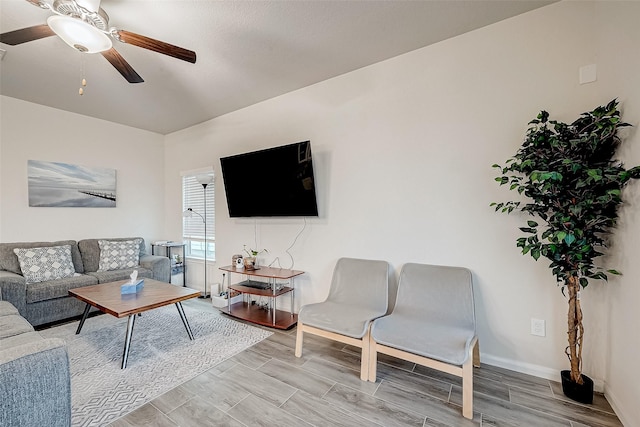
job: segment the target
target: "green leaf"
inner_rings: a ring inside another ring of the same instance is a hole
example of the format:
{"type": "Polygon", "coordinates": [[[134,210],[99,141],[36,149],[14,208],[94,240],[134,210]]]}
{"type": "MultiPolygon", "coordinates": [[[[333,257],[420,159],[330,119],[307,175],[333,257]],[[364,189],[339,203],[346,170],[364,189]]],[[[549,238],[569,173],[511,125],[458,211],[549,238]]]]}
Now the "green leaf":
{"type": "Polygon", "coordinates": [[[572,234],[567,234],[564,239],[564,240],[567,245],[571,245],[576,239],[574,235],[572,234]]]}
{"type": "Polygon", "coordinates": [[[608,273],[616,275],[620,275],[622,274],[618,271],[613,269],[611,269],[607,270],[608,273]]]}
{"type": "Polygon", "coordinates": [[[531,252],[531,256],[537,261],[539,259],[540,255],[540,250],[538,249],[532,249],[531,252]]]}
{"type": "Polygon", "coordinates": [[[537,227],[538,225],[538,223],[534,221],[530,220],[528,220],[527,223],[529,227],[537,227]]]}
{"type": "Polygon", "coordinates": [[[589,169],[587,172],[588,176],[592,178],[594,181],[598,181],[602,179],[601,171],[596,169],[589,169]]]}
{"type": "Polygon", "coordinates": [[[522,232],[527,233],[536,233],[536,230],[532,228],[525,227],[521,227],[519,228],[522,232]]]}

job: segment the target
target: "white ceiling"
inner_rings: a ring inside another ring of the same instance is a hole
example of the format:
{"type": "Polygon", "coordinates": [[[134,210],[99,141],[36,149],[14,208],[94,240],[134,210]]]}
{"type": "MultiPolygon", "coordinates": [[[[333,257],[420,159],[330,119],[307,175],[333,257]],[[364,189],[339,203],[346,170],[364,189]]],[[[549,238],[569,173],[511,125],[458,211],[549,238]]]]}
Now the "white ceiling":
{"type": "MultiPolygon", "coordinates": [[[[109,14],[110,25],[196,51],[197,62],[192,64],[134,46],[114,41],[114,46],[146,82],[131,85],[99,54],[80,54],[55,36],[15,46],[0,45],[7,52],[0,64],[0,94],[163,134],[170,133],[247,106],[508,18],[548,4],[554,1],[510,0],[382,1],[282,1],[102,0],[101,7],[109,14]],[[77,95],[83,74],[88,83],[83,96],[77,95]]],[[[25,0],[0,0],[0,33],[45,23],[51,12],[34,6],[25,0]]]]}

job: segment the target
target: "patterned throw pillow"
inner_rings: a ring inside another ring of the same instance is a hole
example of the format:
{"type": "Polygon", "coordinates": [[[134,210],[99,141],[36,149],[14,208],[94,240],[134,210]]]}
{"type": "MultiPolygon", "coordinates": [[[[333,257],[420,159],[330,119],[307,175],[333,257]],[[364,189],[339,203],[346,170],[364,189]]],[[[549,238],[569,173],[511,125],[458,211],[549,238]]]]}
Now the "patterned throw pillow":
{"type": "Polygon", "coordinates": [[[74,276],[76,272],[72,261],[71,248],[68,244],[63,246],[42,247],[34,248],[15,248],[13,252],[17,255],[21,270],[27,284],[59,279],[74,276]]]}
{"type": "Polygon", "coordinates": [[[135,240],[118,241],[98,240],[100,250],[99,267],[97,271],[106,271],[133,268],[139,266],[139,255],[141,239],[133,239],[135,240]]]}

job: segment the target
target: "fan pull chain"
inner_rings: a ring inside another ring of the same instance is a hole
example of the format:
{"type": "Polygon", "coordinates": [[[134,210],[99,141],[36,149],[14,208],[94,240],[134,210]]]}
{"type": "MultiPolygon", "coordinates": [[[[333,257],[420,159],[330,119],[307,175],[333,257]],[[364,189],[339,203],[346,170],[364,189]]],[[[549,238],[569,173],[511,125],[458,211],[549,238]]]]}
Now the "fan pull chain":
{"type": "Polygon", "coordinates": [[[82,86],[80,87],[78,92],[81,97],[84,93],[84,87],[86,87],[87,83],[85,76],[85,59],[84,55],[80,52],[81,58],[81,84],[82,86]]]}

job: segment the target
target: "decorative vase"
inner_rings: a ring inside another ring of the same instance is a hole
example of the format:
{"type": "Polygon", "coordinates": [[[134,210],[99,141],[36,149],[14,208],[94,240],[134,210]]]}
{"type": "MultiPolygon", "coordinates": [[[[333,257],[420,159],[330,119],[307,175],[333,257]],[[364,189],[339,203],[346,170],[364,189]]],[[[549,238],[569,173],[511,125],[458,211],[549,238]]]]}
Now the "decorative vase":
{"type": "Polygon", "coordinates": [[[243,257],[245,269],[250,270],[251,270],[255,269],[256,259],[255,257],[245,257],[244,259],[243,257]]]}
{"type": "Polygon", "coordinates": [[[593,380],[582,373],[583,384],[579,384],[571,380],[570,370],[561,370],[561,378],[563,393],[571,399],[584,404],[591,404],[593,401],[593,380]]]}

